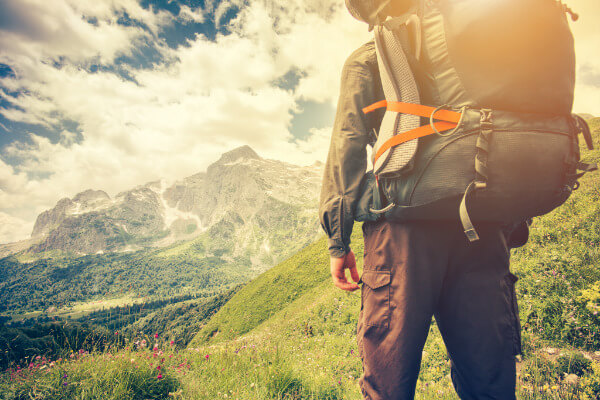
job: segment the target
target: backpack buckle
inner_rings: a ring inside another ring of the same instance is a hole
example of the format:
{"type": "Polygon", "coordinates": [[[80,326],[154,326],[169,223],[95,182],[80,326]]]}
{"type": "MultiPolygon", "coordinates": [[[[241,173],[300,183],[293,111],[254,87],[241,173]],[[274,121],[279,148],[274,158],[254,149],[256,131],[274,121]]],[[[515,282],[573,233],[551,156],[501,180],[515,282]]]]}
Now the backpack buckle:
{"type": "Polygon", "coordinates": [[[429,117],[429,123],[432,130],[437,134],[442,137],[451,136],[461,127],[463,120],[465,112],[468,107],[466,106],[460,107],[462,108],[453,107],[447,104],[442,104],[444,105],[439,106],[432,111],[429,117]],[[434,115],[439,111],[443,109],[451,111],[456,111],[456,112],[460,111],[460,118],[455,128],[448,132],[444,133],[439,132],[435,125],[434,120],[434,115]]]}

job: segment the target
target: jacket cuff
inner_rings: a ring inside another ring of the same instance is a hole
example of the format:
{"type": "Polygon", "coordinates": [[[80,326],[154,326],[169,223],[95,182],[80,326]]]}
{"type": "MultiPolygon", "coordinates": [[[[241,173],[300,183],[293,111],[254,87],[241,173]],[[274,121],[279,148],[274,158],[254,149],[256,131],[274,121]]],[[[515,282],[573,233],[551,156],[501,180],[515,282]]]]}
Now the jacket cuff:
{"type": "Polygon", "coordinates": [[[350,250],[350,248],[348,245],[344,245],[342,241],[341,240],[333,239],[329,239],[328,242],[328,248],[330,256],[336,258],[341,258],[345,256],[350,250]]]}

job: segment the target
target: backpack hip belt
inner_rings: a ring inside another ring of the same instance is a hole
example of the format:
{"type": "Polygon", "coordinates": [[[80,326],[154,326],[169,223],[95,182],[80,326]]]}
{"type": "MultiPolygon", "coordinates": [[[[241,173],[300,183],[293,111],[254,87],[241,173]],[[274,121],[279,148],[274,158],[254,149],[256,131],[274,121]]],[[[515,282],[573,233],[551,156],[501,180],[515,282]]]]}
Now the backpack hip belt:
{"type": "Polygon", "coordinates": [[[433,219],[454,219],[458,216],[468,239],[473,242],[479,239],[473,220],[482,221],[515,222],[543,214],[563,203],[578,186],[578,179],[585,173],[596,169],[596,165],[579,162],[578,134],[582,134],[589,148],[593,148],[587,124],[577,115],[557,116],[465,107],[440,106],[436,107],[383,100],[364,108],[363,112],[368,113],[385,106],[388,112],[407,113],[421,117],[424,124],[417,128],[395,135],[380,145],[373,157],[376,161],[382,154],[400,144],[419,138],[424,141],[415,155],[414,167],[402,174],[391,177],[376,175],[372,189],[381,195],[381,209],[370,208],[370,213],[375,216],[383,215],[394,220],[433,219]]]}

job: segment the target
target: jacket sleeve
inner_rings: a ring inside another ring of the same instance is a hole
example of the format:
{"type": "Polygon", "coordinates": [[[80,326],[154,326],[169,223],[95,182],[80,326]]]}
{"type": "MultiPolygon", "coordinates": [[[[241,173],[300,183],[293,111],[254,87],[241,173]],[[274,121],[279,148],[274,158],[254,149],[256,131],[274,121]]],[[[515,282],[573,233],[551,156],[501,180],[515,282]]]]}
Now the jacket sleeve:
{"type": "Polygon", "coordinates": [[[360,196],[359,190],[361,181],[366,171],[367,161],[367,154],[366,147],[369,141],[370,126],[368,118],[362,113],[362,108],[374,102],[374,85],[372,72],[364,62],[358,62],[351,56],[346,62],[342,71],[341,86],[328,156],[325,166],[320,198],[319,213],[321,224],[329,239],[328,243],[330,255],[334,257],[343,257],[350,249],[350,238],[353,228],[355,207],[360,196]]]}

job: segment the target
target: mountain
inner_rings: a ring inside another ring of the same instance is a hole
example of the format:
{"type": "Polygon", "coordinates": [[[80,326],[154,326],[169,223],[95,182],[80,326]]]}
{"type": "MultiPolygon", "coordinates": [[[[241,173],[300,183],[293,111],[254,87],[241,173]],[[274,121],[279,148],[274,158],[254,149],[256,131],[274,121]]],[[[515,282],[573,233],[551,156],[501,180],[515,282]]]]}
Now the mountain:
{"type": "Polygon", "coordinates": [[[197,238],[196,246],[203,246],[207,256],[246,257],[253,266],[270,265],[310,242],[319,234],[317,215],[317,199],[321,175],[321,164],[301,167],[279,161],[263,159],[247,145],[224,154],[204,172],[200,172],[169,185],[162,180],[147,183],[117,194],[113,199],[105,191],[88,189],[70,198],[63,198],[51,209],[43,212],[37,217],[30,239],[15,243],[0,245],[0,257],[19,252],[34,256],[58,251],[78,255],[112,252],[133,251],[148,247],[163,247],[197,238]]]}

